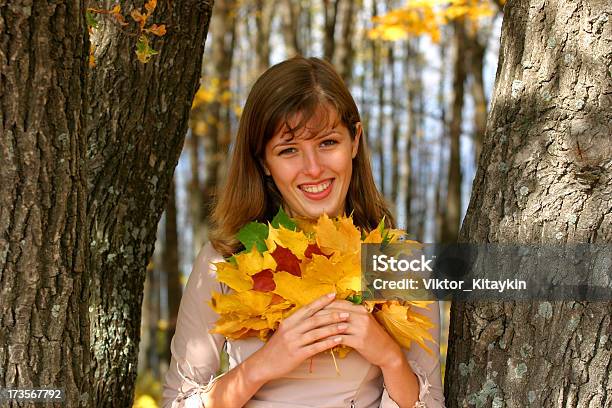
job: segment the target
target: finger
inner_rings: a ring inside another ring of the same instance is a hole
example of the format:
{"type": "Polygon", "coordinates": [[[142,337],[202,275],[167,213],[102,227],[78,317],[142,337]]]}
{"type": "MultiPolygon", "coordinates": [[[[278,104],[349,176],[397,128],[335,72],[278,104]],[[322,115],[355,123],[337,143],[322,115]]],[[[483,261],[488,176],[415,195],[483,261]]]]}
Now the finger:
{"type": "Polygon", "coordinates": [[[319,341],[306,346],[302,350],[304,351],[308,358],[326,350],[330,349],[338,345],[343,343],[343,335],[336,335],[338,336],[333,336],[319,341]]]}
{"type": "Polygon", "coordinates": [[[301,345],[307,345],[328,337],[343,333],[347,330],[348,326],[346,323],[341,323],[337,324],[333,324],[311,330],[302,335],[300,338],[301,345]]]}
{"type": "Polygon", "coordinates": [[[293,319],[292,321],[299,321],[311,316],[318,311],[326,306],[330,303],[335,299],[336,294],[332,292],[323,296],[304,306],[299,309],[286,320],[293,319]]]}
{"type": "Polygon", "coordinates": [[[344,311],[339,311],[323,314],[316,314],[302,321],[296,328],[299,333],[304,334],[313,329],[320,327],[326,326],[337,323],[340,323],[347,320],[349,316],[349,313],[344,311]]]}
{"type": "Polygon", "coordinates": [[[367,309],[364,305],[356,304],[352,304],[354,303],[344,300],[338,300],[338,299],[325,306],[323,310],[327,310],[334,309],[342,310],[350,312],[363,313],[367,313],[367,309]]]}

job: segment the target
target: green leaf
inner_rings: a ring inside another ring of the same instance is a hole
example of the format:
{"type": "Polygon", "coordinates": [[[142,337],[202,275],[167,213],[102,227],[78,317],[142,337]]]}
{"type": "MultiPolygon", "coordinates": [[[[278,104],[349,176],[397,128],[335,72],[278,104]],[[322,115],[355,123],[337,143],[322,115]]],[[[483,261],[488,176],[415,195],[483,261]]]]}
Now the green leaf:
{"type": "Polygon", "coordinates": [[[275,228],[279,228],[279,224],[286,228],[295,231],[297,230],[297,226],[295,222],[283,211],[282,207],[280,207],[277,213],[272,220],[271,225],[275,228]]]}
{"type": "Polygon", "coordinates": [[[363,300],[363,299],[362,295],[358,294],[356,294],[346,298],[346,300],[347,300],[355,304],[361,304],[363,300]]]}
{"type": "Polygon", "coordinates": [[[237,239],[242,243],[247,251],[249,251],[253,248],[254,244],[260,253],[266,251],[267,247],[265,241],[268,235],[268,228],[267,224],[260,223],[256,222],[250,222],[240,229],[237,235],[237,239]]]}
{"type": "Polygon", "coordinates": [[[98,29],[98,22],[94,14],[89,11],[86,11],[86,17],[87,25],[93,27],[94,29],[98,29]]]}
{"type": "Polygon", "coordinates": [[[150,47],[149,43],[149,39],[145,35],[141,35],[138,40],[136,47],[136,53],[138,60],[143,63],[147,63],[153,55],[159,54],[158,52],[150,47]]]}

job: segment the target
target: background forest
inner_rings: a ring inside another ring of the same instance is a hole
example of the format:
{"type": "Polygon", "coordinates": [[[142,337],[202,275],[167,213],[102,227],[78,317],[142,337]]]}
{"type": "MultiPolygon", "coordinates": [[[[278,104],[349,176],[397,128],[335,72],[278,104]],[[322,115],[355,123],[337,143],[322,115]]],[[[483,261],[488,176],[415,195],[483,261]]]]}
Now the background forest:
{"type": "MultiPolygon", "coordinates": [[[[167,206],[158,227],[155,251],[147,272],[143,305],[136,406],[153,406],[161,401],[161,381],[169,362],[169,347],[182,289],[197,253],[207,238],[209,209],[216,190],[223,187],[231,147],[243,104],[254,80],[268,67],[295,54],[322,57],[332,62],[350,88],[361,113],[377,185],[388,201],[399,225],[420,242],[456,242],[461,220],[466,210],[486,125],[487,102],[490,98],[497,64],[503,4],[484,0],[353,1],[347,0],[241,0],[215,0],[207,39],[201,81],[191,109],[188,133],[175,173],[167,206]]],[[[450,304],[444,301],[441,332],[441,354],[443,371],[446,354],[450,304]]]]}
{"type": "MultiPolygon", "coordinates": [[[[197,251],[207,239],[209,210],[217,191],[224,187],[229,155],[243,103],[253,81],[267,67],[297,53],[330,59],[348,84],[360,110],[376,182],[401,226],[419,241],[537,245],[612,244],[612,14],[609,0],[509,0],[504,4],[487,0],[276,0],[110,0],[46,1],[15,0],[0,2],[0,388],[63,388],[66,400],[49,407],[157,407],[181,294],[197,251]]],[[[612,296],[606,299],[454,302],[443,307],[444,392],[447,407],[612,407],[612,296]]],[[[35,408],[36,402],[8,400],[9,408],[35,408]]]]}

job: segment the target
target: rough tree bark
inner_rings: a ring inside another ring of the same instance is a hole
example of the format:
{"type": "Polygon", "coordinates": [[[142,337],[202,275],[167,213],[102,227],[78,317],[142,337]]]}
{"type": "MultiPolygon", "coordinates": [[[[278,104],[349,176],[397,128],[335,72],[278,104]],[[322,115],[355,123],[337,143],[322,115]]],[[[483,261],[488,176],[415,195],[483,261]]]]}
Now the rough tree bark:
{"type": "MultiPolygon", "coordinates": [[[[88,41],[83,2],[44,2],[12,1],[0,3],[0,318],[0,387],[41,387],[64,388],[66,399],[73,406],[91,406],[90,345],[88,304],[90,273],[85,264],[88,256],[86,211],[85,156],[87,149],[83,115],[87,108],[83,103],[86,92],[84,81],[87,71],[88,41]]],[[[3,401],[4,406],[34,407],[35,403],[3,401]]]]}
{"type": "MultiPolygon", "coordinates": [[[[484,145],[467,214],[461,232],[461,240],[469,242],[538,243],[612,243],[612,143],[610,139],[612,118],[612,16],[608,1],[532,0],[514,0],[506,4],[498,71],[484,145]]],[[[611,330],[612,302],[471,302],[453,303],[446,380],[447,407],[481,406],[537,407],[612,407],[612,341],[611,330]]]]}
{"type": "MultiPolygon", "coordinates": [[[[153,251],[157,223],[165,206],[168,189],[185,138],[192,99],[198,87],[204,46],[213,1],[190,0],[180,2],[159,2],[153,16],[155,22],[167,24],[167,34],[152,41],[151,46],[160,52],[148,64],[142,65],[134,56],[134,37],[126,34],[120,27],[109,20],[103,21],[95,36],[97,66],[91,70],[88,85],[87,135],[88,139],[88,193],[87,210],[91,256],[86,261],[92,277],[90,308],[92,321],[92,371],[94,378],[93,407],[128,407],[132,404],[140,329],[141,304],[146,265],[153,251]]],[[[134,8],[141,8],[143,2],[122,2],[122,9],[128,12],[134,8]]],[[[102,4],[103,8],[112,9],[112,1],[102,4]]]]}

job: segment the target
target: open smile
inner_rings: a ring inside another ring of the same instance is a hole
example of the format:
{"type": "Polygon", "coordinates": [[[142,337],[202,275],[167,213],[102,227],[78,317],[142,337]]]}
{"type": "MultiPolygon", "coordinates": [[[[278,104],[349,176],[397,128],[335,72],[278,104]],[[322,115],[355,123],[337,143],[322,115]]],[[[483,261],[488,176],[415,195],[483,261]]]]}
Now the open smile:
{"type": "Polygon", "coordinates": [[[331,178],[315,184],[302,184],[298,186],[301,191],[307,198],[315,200],[320,200],[328,196],[332,189],[334,180],[335,179],[331,178]]]}

